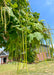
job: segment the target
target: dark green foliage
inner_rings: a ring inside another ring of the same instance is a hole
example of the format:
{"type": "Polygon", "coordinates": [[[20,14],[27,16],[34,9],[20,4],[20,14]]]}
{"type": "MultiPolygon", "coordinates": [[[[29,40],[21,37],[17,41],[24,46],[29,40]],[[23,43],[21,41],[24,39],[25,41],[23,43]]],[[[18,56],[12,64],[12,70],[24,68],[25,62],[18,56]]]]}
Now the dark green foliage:
{"type": "Polygon", "coordinates": [[[52,56],[53,58],[53,52],[54,50],[52,46],[50,49],[51,58],[52,56]]]}
{"type": "Polygon", "coordinates": [[[31,63],[35,61],[36,53],[36,52],[32,50],[28,50],[27,55],[27,56],[28,63],[31,63]]]}

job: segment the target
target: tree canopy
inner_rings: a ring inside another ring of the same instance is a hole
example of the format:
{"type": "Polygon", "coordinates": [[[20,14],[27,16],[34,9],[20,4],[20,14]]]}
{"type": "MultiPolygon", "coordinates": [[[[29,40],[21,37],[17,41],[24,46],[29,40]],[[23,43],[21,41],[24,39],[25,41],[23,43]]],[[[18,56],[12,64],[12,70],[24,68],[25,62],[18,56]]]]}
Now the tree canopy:
{"type": "Polygon", "coordinates": [[[43,20],[38,21],[40,20],[39,19],[40,13],[34,12],[31,11],[30,5],[28,0],[1,0],[0,3],[0,47],[4,46],[10,53],[10,56],[14,56],[11,54],[13,53],[15,57],[16,55],[20,55],[24,50],[25,52],[27,47],[27,49],[34,48],[35,48],[35,46],[41,43],[42,43],[43,40],[47,41],[45,40],[50,39],[50,32],[48,30],[45,26],[43,20]]]}

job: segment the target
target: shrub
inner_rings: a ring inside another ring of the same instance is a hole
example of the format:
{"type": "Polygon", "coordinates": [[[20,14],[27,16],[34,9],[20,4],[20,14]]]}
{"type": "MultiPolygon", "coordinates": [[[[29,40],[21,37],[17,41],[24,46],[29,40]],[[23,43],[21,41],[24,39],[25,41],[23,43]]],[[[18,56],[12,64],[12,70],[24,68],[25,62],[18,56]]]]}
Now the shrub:
{"type": "Polygon", "coordinates": [[[28,63],[31,63],[35,61],[36,53],[36,51],[31,50],[29,51],[28,49],[27,54],[27,59],[28,63]]]}

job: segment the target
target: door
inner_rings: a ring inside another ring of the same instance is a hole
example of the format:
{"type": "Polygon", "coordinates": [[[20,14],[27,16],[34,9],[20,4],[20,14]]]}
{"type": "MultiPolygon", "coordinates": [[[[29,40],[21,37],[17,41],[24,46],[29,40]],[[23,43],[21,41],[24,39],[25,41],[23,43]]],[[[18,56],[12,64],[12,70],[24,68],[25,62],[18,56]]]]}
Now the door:
{"type": "Polygon", "coordinates": [[[1,63],[1,57],[0,59],[0,65],[1,63]]]}
{"type": "Polygon", "coordinates": [[[3,58],[3,63],[6,63],[6,58],[3,58]]]}

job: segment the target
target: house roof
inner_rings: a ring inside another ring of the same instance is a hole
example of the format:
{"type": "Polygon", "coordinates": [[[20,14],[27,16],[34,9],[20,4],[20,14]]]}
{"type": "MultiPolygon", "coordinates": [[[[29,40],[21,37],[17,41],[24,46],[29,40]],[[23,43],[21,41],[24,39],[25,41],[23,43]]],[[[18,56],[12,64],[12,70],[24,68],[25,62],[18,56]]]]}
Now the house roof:
{"type": "Polygon", "coordinates": [[[3,56],[9,56],[9,53],[4,51],[1,51],[0,53],[0,57],[3,56]]]}
{"type": "Polygon", "coordinates": [[[43,45],[40,46],[49,47],[48,45],[41,44],[43,45]]]}

